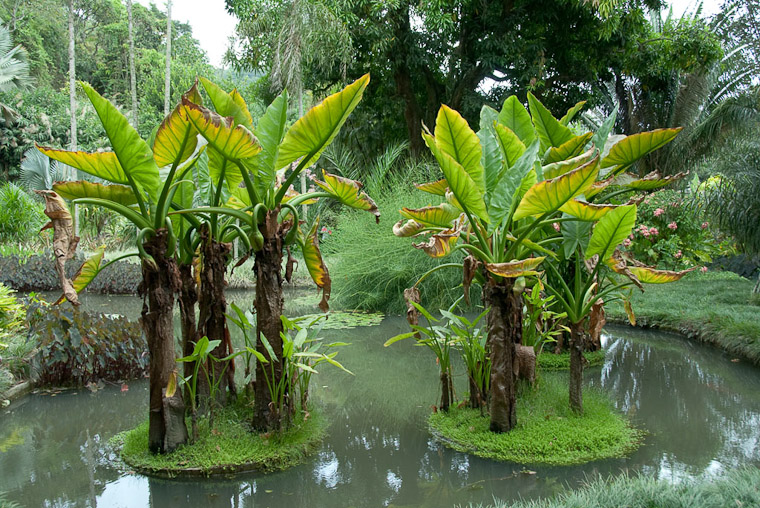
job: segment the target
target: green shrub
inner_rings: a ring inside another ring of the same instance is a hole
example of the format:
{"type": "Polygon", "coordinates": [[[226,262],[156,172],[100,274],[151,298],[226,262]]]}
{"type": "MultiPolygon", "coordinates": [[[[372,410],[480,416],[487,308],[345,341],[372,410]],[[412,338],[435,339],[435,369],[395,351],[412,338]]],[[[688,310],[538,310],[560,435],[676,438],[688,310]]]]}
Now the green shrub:
{"type": "Polygon", "coordinates": [[[79,386],[98,381],[119,381],[141,377],[147,372],[148,362],[147,343],[138,324],[125,318],[82,312],[67,306],[48,306],[37,303],[28,308],[28,316],[31,335],[38,340],[40,348],[36,361],[39,384],[59,386],[79,386]]]}
{"type": "MultiPolygon", "coordinates": [[[[406,308],[403,298],[403,290],[415,284],[420,276],[432,268],[447,262],[461,262],[461,255],[455,254],[443,260],[432,259],[421,251],[413,248],[410,244],[421,239],[398,238],[393,235],[392,226],[401,218],[398,212],[402,207],[426,206],[430,200],[423,192],[397,188],[379,196],[373,196],[381,213],[380,224],[375,223],[374,216],[359,211],[345,210],[337,217],[333,233],[324,244],[324,251],[327,256],[335,256],[330,266],[333,283],[333,303],[343,308],[380,311],[390,314],[403,314],[406,308]]],[[[422,303],[426,308],[446,308],[461,295],[462,268],[445,268],[434,273],[420,284],[422,303]]],[[[472,288],[473,301],[478,301],[477,289],[472,288]]]]}
{"type": "Polygon", "coordinates": [[[47,220],[43,212],[44,206],[41,201],[35,199],[19,186],[10,183],[0,186],[0,242],[24,242],[33,239],[47,220]]]}

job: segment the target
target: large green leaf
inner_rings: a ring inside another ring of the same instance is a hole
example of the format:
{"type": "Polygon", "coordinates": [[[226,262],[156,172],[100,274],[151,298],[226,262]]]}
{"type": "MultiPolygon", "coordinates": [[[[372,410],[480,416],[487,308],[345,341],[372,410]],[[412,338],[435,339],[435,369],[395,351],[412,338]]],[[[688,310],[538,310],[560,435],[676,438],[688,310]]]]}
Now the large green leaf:
{"type": "Polygon", "coordinates": [[[601,218],[594,228],[592,235],[585,253],[585,258],[588,259],[599,253],[602,260],[630,235],[632,230],[635,225],[637,210],[636,205],[625,205],[617,208],[609,212],[601,218]]]}
{"type": "Polygon", "coordinates": [[[497,123],[494,128],[500,152],[507,168],[511,168],[523,154],[527,147],[522,143],[516,134],[512,130],[505,126],[497,123]]]}
{"type": "Polygon", "coordinates": [[[113,152],[101,152],[91,153],[80,151],[69,151],[36,145],[39,151],[51,158],[89,174],[110,182],[128,185],[130,182],[122,168],[115,153],[113,152]]]}
{"type": "Polygon", "coordinates": [[[201,82],[212,103],[218,114],[224,117],[232,117],[236,125],[241,125],[251,130],[253,127],[250,113],[248,112],[247,107],[241,97],[237,93],[238,101],[233,95],[226,92],[217,85],[204,77],[200,77],[201,82]]]}
{"type": "Polygon", "coordinates": [[[260,195],[273,186],[276,179],[275,165],[285,130],[287,118],[288,99],[287,92],[283,91],[268,107],[256,126],[255,134],[263,150],[255,158],[255,164],[260,195]]]}
{"type": "Polygon", "coordinates": [[[114,105],[104,98],[86,83],[82,83],[82,87],[93,105],[100,119],[121,167],[125,173],[152,196],[156,196],[158,190],[160,186],[159,171],[150,148],[131,125],[125,116],[118,111],[114,105]]]}
{"type": "Polygon", "coordinates": [[[484,170],[481,162],[482,150],[479,139],[475,133],[469,126],[466,120],[456,111],[443,104],[439,110],[436,122],[434,135],[436,144],[441,151],[451,156],[469,175],[479,191],[484,194],[486,187],[484,170]]]}
{"type": "Polygon", "coordinates": [[[53,186],[53,190],[62,197],[70,200],[84,198],[95,198],[104,199],[118,203],[127,206],[135,205],[137,202],[136,196],[130,187],[118,184],[106,185],[84,181],[67,181],[63,182],[56,182],[53,186]]]}
{"type": "Polygon", "coordinates": [[[581,194],[593,184],[599,172],[599,156],[579,167],[554,179],[542,181],[530,188],[523,197],[512,219],[517,220],[525,217],[550,213],[556,211],[568,201],[581,194]]]}
{"type": "Polygon", "coordinates": [[[456,162],[451,156],[439,149],[433,137],[427,133],[423,133],[423,137],[427,145],[435,157],[439,164],[451,191],[459,204],[464,207],[470,212],[486,222],[490,221],[486,208],[484,200],[484,193],[480,191],[470,176],[461,165],[456,162]]]}
{"type": "Polygon", "coordinates": [[[500,224],[504,218],[510,214],[515,204],[515,201],[523,197],[519,193],[524,181],[529,184],[528,188],[536,183],[536,173],[533,169],[538,157],[539,144],[538,139],[534,141],[517,160],[512,167],[503,171],[502,175],[493,191],[490,195],[489,208],[489,214],[492,218],[494,224],[500,224]],[[532,174],[532,179],[526,182],[526,177],[532,174]]]}
{"type": "Polygon", "coordinates": [[[217,187],[221,183],[226,183],[227,188],[231,190],[237,188],[243,180],[240,167],[234,162],[227,158],[211,145],[207,151],[208,155],[208,166],[209,176],[214,187],[217,187]],[[224,171],[224,181],[222,182],[222,171],[224,171]]]}
{"type": "Polygon", "coordinates": [[[532,143],[536,136],[535,130],[529,114],[526,109],[516,96],[510,96],[505,101],[498,117],[498,122],[507,127],[515,133],[527,147],[532,143]]]}
{"type": "Polygon", "coordinates": [[[583,107],[586,103],[586,101],[580,101],[570,108],[567,112],[559,121],[561,125],[567,126],[569,123],[575,116],[583,107]]]}
{"type": "Polygon", "coordinates": [[[375,203],[365,192],[361,191],[362,184],[356,181],[343,177],[327,173],[323,169],[323,176],[324,182],[315,181],[315,184],[328,193],[343,204],[353,208],[368,211],[374,215],[378,224],[381,216],[375,203]]]}
{"type": "Polygon", "coordinates": [[[609,212],[621,205],[603,204],[589,203],[575,199],[573,199],[566,202],[560,209],[561,211],[579,219],[579,220],[593,222],[599,220],[609,212]]]}
{"type": "Polygon", "coordinates": [[[583,251],[587,248],[589,240],[589,234],[593,225],[591,222],[571,221],[566,221],[561,223],[561,233],[563,237],[563,249],[565,258],[569,259],[579,245],[583,251]]]}
{"type": "MultiPolygon", "coordinates": [[[[159,167],[168,166],[178,160],[180,164],[188,159],[195,151],[197,144],[197,132],[195,128],[183,114],[183,108],[181,101],[161,123],[156,133],[153,145],[154,160],[159,167]]],[[[195,104],[203,104],[197,89],[197,83],[182,96],[195,104]]]]}
{"type": "Polygon", "coordinates": [[[558,147],[554,147],[550,148],[544,160],[544,164],[549,164],[567,160],[581,154],[589,140],[593,135],[593,133],[589,132],[579,136],[574,136],[569,140],[558,147]]]}
{"type": "Polygon", "coordinates": [[[494,125],[498,118],[498,112],[488,106],[484,105],[481,110],[480,123],[480,128],[477,134],[482,148],[482,154],[481,163],[484,169],[486,182],[486,193],[491,192],[496,184],[503,165],[499,147],[495,137],[494,125]]]}
{"type": "Polygon", "coordinates": [[[309,167],[317,161],[324,150],[332,141],[338,133],[350,114],[360,101],[363,93],[370,80],[369,74],[366,74],[339,92],[328,97],[320,104],[312,108],[288,130],[280,146],[276,167],[280,169],[303,157],[307,157],[302,167],[309,167]]]}
{"type": "Polygon", "coordinates": [[[429,206],[417,209],[402,208],[400,212],[401,216],[405,218],[410,219],[422,225],[435,227],[450,228],[453,221],[460,217],[461,212],[456,208],[446,203],[435,206],[429,206]]]}
{"type": "Polygon", "coordinates": [[[261,152],[261,148],[252,132],[247,128],[241,125],[234,125],[231,117],[223,117],[208,109],[183,99],[184,112],[197,131],[207,139],[209,145],[215,149],[227,159],[236,160],[250,158],[261,152]]]}
{"type": "Polygon", "coordinates": [[[608,155],[603,159],[601,164],[602,168],[618,166],[620,172],[629,167],[644,156],[658,149],[672,141],[683,128],[678,128],[660,129],[631,135],[624,138],[616,143],[611,149],[608,155]]]}
{"type": "Polygon", "coordinates": [[[551,179],[566,173],[574,169],[588,161],[594,154],[597,151],[593,148],[573,158],[549,164],[543,166],[543,175],[545,179],[551,179]]]}
{"type": "Polygon", "coordinates": [[[558,147],[570,140],[573,136],[572,131],[567,127],[561,124],[550,112],[532,93],[528,92],[528,101],[532,119],[538,136],[541,141],[541,153],[551,147],[558,147]]]}

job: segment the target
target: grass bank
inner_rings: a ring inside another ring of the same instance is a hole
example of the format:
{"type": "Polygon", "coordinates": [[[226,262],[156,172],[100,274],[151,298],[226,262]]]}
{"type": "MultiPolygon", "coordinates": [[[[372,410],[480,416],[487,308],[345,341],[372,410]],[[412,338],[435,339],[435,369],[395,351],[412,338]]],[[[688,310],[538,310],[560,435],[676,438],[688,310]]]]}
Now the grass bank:
{"type": "MultiPolygon", "coordinates": [[[[675,283],[659,285],[647,285],[645,293],[635,292],[633,298],[633,306],[638,326],[659,328],[680,333],[717,346],[735,355],[745,357],[760,366],[760,298],[752,293],[753,282],[730,272],[692,273],[675,283]]],[[[627,320],[621,305],[616,302],[607,307],[609,319],[622,322],[627,320]]]]}
{"type": "Polygon", "coordinates": [[[531,464],[567,465],[584,463],[607,458],[625,456],[636,448],[640,442],[642,432],[635,429],[614,409],[610,400],[602,393],[588,388],[584,389],[584,414],[579,416],[569,409],[566,376],[548,373],[540,377],[536,390],[521,384],[518,394],[517,409],[518,426],[509,433],[496,434],[489,431],[489,417],[481,415],[479,410],[464,408],[452,408],[448,414],[440,412],[430,415],[429,422],[432,432],[448,446],[460,451],[495,460],[531,464]]]}
{"type": "MultiPolygon", "coordinates": [[[[565,352],[557,354],[543,350],[537,357],[537,363],[539,368],[544,371],[554,371],[569,370],[570,366],[570,352],[565,352]]],[[[585,368],[603,365],[605,358],[605,350],[599,350],[591,352],[584,352],[584,356],[588,362],[585,368]]]]}
{"type": "Polygon", "coordinates": [[[599,479],[592,481],[580,490],[562,494],[553,499],[509,504],[498,502],[490,506],[478,505],[479,508],[607,508],[614,507],[639,508],[715,508],[760,506],[760,471],[756,467],[731,471],[724,476],[711,480],[699,479],[676,484],[644,476],[630,477],[625,475],[609,479],[599,479]]]}
{"type": "Polygon", "coordinates": [[[153,455],[148,450],[148,421],[131,430],[121,433],[111,439],[111,443],[120,450],[121,457],[127,465],[142,473],[164,477],[225,475],[241,472],[268,472],[286,469],[300,463],[318,447],[324,437],[326,425],[318,411],[314,411],[306,418],[302,417],[285,432],[264,434],[252,432],[249,425],[253,415],[251,408],[240,405],[222,409],[215,414],[214,429],[209,428],[209,420],[205,418],[199,421],[199,441],[184,446],[172,453],[163,455],[153,455]]]}

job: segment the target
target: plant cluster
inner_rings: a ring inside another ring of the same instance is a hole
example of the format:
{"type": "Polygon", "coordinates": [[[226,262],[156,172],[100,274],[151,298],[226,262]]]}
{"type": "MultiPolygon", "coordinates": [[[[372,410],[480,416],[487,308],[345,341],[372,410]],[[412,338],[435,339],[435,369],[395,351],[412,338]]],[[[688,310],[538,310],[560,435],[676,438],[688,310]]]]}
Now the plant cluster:
{"type": "Polygon", "coordinates": [[[35,337],[40,349],[36,359],[38,384],[52,386],[82,386],[102,380],[114,382],[143,377],[146,373],[149,361],[147,343],[138,323],[130,321],[124,317],[90,313],[37,303],[28,309],[29,332],[31,337],[35,337]]]}
{"type": "Polygon", "coordinates": [[[26,321],[26,307],[13,295],[14,291],[0,282],[0,394],[6,391],[14,382],[28,377],[30,373],[29,362],[29,357],[34,348],[34,344],[27,340],[26,321]]]}
{"type": "Polygon", "coordinates": [[[12,183],[0,184],[0,243],[22,243],[34,240],[42,226],[47,220],[43,213],[44,207],[41,201],[32,197],[22,188],[12,183]]]}

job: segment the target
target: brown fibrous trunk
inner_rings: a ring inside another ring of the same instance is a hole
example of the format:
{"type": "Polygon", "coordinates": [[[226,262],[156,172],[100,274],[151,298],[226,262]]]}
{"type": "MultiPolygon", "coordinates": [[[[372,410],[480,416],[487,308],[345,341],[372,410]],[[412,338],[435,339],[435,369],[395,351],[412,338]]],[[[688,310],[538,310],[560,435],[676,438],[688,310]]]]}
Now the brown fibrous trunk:
{"type": "Polygon", "coordinates": [[[584,360],[583,353],[585,344],[585,336],[583,322],[571,324],[571,334],[569,347],[570,349],[570,368],[569,391],[569,400],[571,409],[579,414],[583,412],[582,388],[583,372],[583,364],[584,360]]]}
{"type": "Polygon", "coordinates": [[[488,340],[491,362],[490,395],[490,430],[494,432],[508,432],[516,426],[516,383],[517,371],[516,344],[521,343],[522,329],[522,305],[521,296],[513,291],[514,280],[507,279],[497,282],[490,278],[484,289],[484,302],[490,309],[487,316],[488,340]]]}
{"type": "Polygon", "coordinates": [[[167,242],[168,234],[165,229],[160,229],[144,246],[145,250],[154,260],[143,260],[142,267],[143,280],[140,286],[140,294],[143,298],[143,305],[141,323],[147,339],[150,357],[149,370],[149,427],[148,446],[152,453],[168,453],[187,442],[188,435],[184,419],[185,410],[180,390],[176,390],[173,396],[166,397],[165,392],[171,375],[176,369],[175,345],[172,312],[175,293],[179,290],[180,282],[177,266],[173,258],[167,256],[167,242]]]}
{"type": "Polygon", "coordinates": [[[270,355],[258,337],[262,336],[267,339],[276,357],[268,364],[256,363],[256,373],[253,426],[259,430],[269,430],[279,427],[281,416],[270,395],[265,376],[270,375],[272,384],[276,384],[283,378],[282,359],[283,345],[281,335],[283,328],[281,318],[283,308],[282,279],[283,236],[278,220],[279,208],[268,212],[259,228],[264,238],[262,249],[256,252],[254,266],[256,281],[256,293],[254,303],[257,319],[256,325],[257,337],[256,349],[268,360],[270,355]],[[274,376],[270,374],[274,369],[274,376]]]}
{"type": "MultiPolygon", "coordinates": [[[[182,356],[190,356],[198,339],[198,334],[195,311],[195,306],[198,300],[197,284],[193,274],[193,265],[181,263],[178,268],[180,276],[180,290],[178,300],[180,312],[180,316],[182,339],[182,356]]],[[[194,362],[185,362],[183,365],[183,377],[187,379],[193,375],[194,371],[194,362]]],[[[189,389],[185,390],[185,396],[188,401],[190,396],[189,389]]]]}

